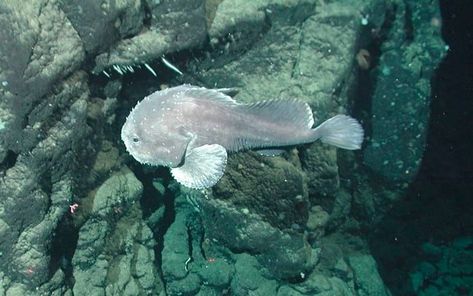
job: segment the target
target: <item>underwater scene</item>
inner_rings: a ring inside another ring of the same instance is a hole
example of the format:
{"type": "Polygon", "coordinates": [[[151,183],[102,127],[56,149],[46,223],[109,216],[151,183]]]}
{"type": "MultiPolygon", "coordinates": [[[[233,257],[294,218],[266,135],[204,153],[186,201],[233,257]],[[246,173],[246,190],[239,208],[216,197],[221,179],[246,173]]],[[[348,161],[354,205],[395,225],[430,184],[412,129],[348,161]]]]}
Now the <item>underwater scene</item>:
{"type": "Polygon", "coordinates": [[[433,0],[0,0],[0,296],[34,295],[73,296],[153,295],[162,296],[362,296],[473,295],[473,1],[433,0]]]}

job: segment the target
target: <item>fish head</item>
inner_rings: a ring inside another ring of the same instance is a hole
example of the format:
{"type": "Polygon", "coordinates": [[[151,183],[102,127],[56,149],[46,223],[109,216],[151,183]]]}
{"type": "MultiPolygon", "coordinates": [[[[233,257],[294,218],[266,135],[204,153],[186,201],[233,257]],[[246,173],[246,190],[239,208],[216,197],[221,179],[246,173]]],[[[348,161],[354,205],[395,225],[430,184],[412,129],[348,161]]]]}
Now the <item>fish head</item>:
{"type": "Polygon", "coordinates": [[[166,122],[147,113],[148,108],[135,108],[127,118],[125,123],[122,128],[121,133],[121,137],[127,150],[135,159],[141,163],[155,166],[160,165],[170,167],[178,167],[183,161],[186,149],[190,139],[180,131],[179,127],[173,126],[173,122],[166,122]]]}

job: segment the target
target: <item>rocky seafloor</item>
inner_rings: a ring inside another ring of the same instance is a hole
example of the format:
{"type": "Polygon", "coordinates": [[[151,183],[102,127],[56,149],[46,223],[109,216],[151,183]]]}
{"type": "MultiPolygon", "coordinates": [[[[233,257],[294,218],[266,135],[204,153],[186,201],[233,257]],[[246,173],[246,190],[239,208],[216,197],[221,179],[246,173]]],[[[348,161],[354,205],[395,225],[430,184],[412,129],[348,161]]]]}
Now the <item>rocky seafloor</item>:
{"type": "Polygon", "coordinates": [[[410,193],[420,174],[431,123],[432,87],[437,67],[449,50],[442,38],[442,17],[438,1],[390,0],[256,0],[116,0],[41,0],[24,2],[9,0],[0,3],[0,295],[327,295],[451,295],[471,292],[471,260],[472,237],[458,237],[450,243],[424,242],[415,255],[396,245],[399,236],[392,232],[392,213],[410,193]],[[249,102],[274,98],[297,98],[310,104],[317,123],[337,113],[350,113],[361,121],[366,133],[362,151],[341,151],[320,143],[293,148],[278,157],[266,157],[251,151],[230,155],[225,175],[212,190],[198,191],[180,187],[165,168],[141,166],[125,151],[119,131],[130,109],[148,93],[184,82],[211,88],[237,87],[236,101],[249,102]],[[404,250],[392,258],[419,257],[406,268],[390,274],[391,250],[404,250]],[[449,269],[451,261],[457,262],[455,269],[449,269]]]}

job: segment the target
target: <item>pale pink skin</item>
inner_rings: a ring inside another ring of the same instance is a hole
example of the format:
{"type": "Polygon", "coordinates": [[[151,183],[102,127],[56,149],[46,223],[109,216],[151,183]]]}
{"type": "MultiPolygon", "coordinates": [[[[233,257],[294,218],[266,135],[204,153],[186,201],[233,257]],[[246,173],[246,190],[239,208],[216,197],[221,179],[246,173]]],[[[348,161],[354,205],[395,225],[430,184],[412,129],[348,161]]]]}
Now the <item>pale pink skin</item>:
{"type": "Polygon", "coordinates": [[[153,93],[138,104],[129,115],[122,129],[122,138],[127,149],[134,158],[143,163],[173,167],[179,166],[182,161],[188,146],[197,147],[207,144],[218,144],[231,152],[256,148],[269,148],[296,145],[315,141],[318,137],[311,128],[280,121],[269,116],[259,116],[254,112],[249,112],[246,105],[234,104],[194,95],[190,96],[177,88],[153,93]],[[139,141],[134,142],[134,138],[139,141]]]}

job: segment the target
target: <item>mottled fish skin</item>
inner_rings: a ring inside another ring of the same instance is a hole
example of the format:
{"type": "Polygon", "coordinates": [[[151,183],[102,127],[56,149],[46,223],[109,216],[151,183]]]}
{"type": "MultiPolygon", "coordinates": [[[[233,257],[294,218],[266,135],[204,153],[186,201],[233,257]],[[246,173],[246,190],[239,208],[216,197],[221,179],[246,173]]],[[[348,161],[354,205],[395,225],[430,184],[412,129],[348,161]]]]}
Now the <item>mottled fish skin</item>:
{"type": "Polygon", "coordinates": [[[122,131],[122,139],[131,139],[125,142],[128,150],[138,161],[153,165],[177,166],[181,162],[188,144],[194,138],[193,147],[216,143],[221,145],[232,152],[255,148],[272,147],[294,145],[313,141],[310,127],[303,129],[296,125],[289,125],[285,122],[278,122],[276,118],[260,118],[256,112],[248,112],[247,105],[235,103],[231,98],[212,90],[185,85],[157,92],[147,97],[134,108],[128,117],[122,131]],[[204,95],[218,95],[225,99],[210,99],[204,95]]]}
{"type": "MultiPolygon", "coordinates": [[[[138,103],[127,118],[122,130],[121,136],[129,153],[139,162],[152,165],[163,165],[173,168],[180,167],[174,176],[178,178],[199,179],[185,184],[190,187],[201,188],[213,185],[220,177],[205,176],[201,178],[186,171],[186,166],[194,171],[198,168],[198,163],[186,163],[186,159],[196,162],[209,160],[209,165],[222,174],[226,163],[226,151],[234,152],[250,149],[281,147],[313,142],[319,138],[328,143],[347,149],[359,149],[363,135],[361,127],[353,118],[332,118],[332,122],[312,130],[313,122],[312,112],[308,104],[295,100],[280,100],[264,101],[252,104],[239,104],[230,97],[220,91],[187,85],[182,85],[153,93],[138,103]],[[212,151],[218,155],[215,160],[205,156],[207,151],[212,151]],[[353,130],[346,131],[346,125],[355,130],[356,138],[349,135],[353,130]],[[196,147],[202,147],[194,151],[199,151],[191,158],[192,152],[196,147]]],[[[205,175],[205,169],[200,173],[205,175]]]]}

